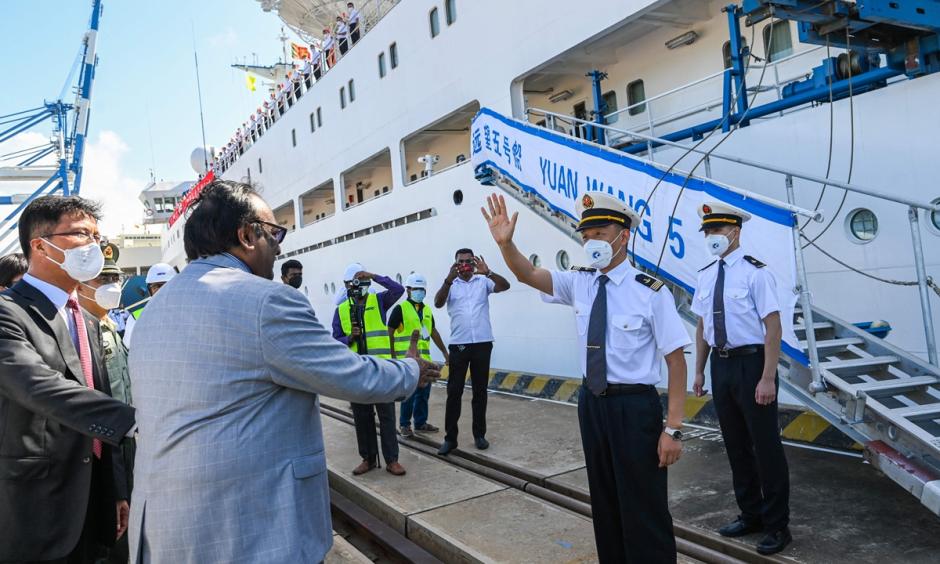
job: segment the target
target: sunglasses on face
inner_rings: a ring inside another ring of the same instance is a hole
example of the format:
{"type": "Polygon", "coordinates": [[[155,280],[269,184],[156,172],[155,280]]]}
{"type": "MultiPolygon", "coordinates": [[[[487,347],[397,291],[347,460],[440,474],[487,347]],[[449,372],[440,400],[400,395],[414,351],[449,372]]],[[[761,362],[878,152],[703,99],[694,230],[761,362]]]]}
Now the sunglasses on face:
{"type": "Polygon", "coordinates": [[[279,245],[283,242],[289,229],[282,226],[260,220],[255,220],[251,223],[260,224],[271,229],[265,229],[275,240],[279,245]]]}

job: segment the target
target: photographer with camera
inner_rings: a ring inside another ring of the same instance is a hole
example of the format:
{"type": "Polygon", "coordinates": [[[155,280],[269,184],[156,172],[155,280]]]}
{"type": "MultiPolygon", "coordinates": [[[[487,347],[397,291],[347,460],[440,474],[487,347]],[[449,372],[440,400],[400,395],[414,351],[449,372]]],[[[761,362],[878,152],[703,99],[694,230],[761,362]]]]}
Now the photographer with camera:
{"type": "Polygon", "coordinates": [[[463,248],[457,251],[454,262],[447,277],[435,296],[435,308],[442,308],[446,303],[451,325],[451,336],[449,348],[449,370],[445,416],[445,439],[438,452],[444,456],[457,447],[458,423],[461,412],[461,402],[468,368],[470,372],[472,388],[472,431],[476,448],[482,450],[488,448],[489,444],[485,437],[488,375],[493,344],[493,336],[489,315],[489,294],[507,291],[511,285],[505,278],[492,272],[482,257],[474,256],[472,249],[463,248]]]}
{"type": "MultiPolygon", "coordinates": [[[[348,298],[337,306],[333,319],[333,337],[360,355],[368,355],[388,359],[392,358],[392,351],[386,324],[387,312],[404,293],[405,289],[390,278],[368,273],[360,263],[353,263],[345,270],[344,281],[348,298]],[[373,281],[385,288],[383,292],[372,294],[369,290],[373,281]]],[[[404,475],[406,471],[398,461],[399,452],[396,431],[394,402],[374,404],[351,403],[356,432],[358,448],[362,461],[353,471],[353,475],[360,475],[378,467],[378,442],[375,426],[375,415],[378,415],[381,440],[381,448],[387,471],[396,476],[404,475]]]]}

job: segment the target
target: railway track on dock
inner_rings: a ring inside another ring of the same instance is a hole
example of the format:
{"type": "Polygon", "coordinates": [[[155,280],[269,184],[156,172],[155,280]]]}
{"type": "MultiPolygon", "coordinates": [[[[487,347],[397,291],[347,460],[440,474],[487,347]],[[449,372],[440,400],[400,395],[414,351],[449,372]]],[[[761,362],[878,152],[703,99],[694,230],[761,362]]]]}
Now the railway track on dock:
{"type": "MultiPolygon", "coordinates": [[[[592,518],[589,495],[581,490],[550,481],[546,477],[521,467],[468,451],[457,450],[445,457],[436,455],[441,443],[428,437],[417,435],[407,438],[399,437],[399,442],[402,446],[487,479],[518,490],[552,504],[588,518],[592,518]]],[[[684,557],[693,561],[718,564],[756,563],[787,563],[793,561],[778,557],[768,557],[757,554],[752,548],[679,522],[674,522],[678,553],[684,557]]],[[[321,402],[321,413],[346,424],[353,425],[351,412],[321,402]]]]}

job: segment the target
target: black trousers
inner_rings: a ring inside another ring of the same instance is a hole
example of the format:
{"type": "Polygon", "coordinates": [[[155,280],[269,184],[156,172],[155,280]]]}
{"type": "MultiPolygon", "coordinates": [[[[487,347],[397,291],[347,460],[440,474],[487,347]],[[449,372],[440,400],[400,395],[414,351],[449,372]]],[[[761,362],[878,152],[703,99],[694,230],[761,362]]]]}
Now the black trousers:
{"type": "Polygon", "coordinates": [[[667,469],[659,467],[658,442],[663,429],[663,410],[656,388],[634,394],[598,397],[582,386],[579,392],[578,415],[591,497],[594,530],[599,563],[675,563],[677,558],[672,519],[668,508],[667,487],[667,469]]]}
{"type": "Polygon", "coordinates": [[[347,52],[348,48],[348,40],[344,38],[339,40],[338,45],[339,43],[339,49],[341,54],[345,54],[347,52]]]}
{"type": "Polygon", "coordinates": [[[358,23],[350,25],[350,37],[353,44],[357,43],[360,37],[360,32],[358,23]]]}
{"type": "Polygon", "coordinates": [[[458,435],[458,423],[461,413],[463,393],[468,369],[470,373],[472,392],[472,432],[474,438],[484,438],[486,433],[486,413],[488,380],[493,342],[486,342],[461,345],[449,345],[450,360],[445,415],[445,440],[456,443],[458,435]]]}
{"type": "Polygon", "coordinates": [[[376,432],[375,417],[377,413],[379,422],[379,430],[381,437],[381,449],[386,465],[397,461],[399,456],[399,450],[396,432],[395,415],[395,403],[365,404],[351,403],[359,453],[362,458],[377,466],[378,462],[379,447],[376,432]]]}
{"type": "Polygon", "coordinates": [[[763,372],[764,354],[760,353],[745,356],[721,358],[714,352],[711,356],[711,372],[714,402],[731,468],[735,495],[741,512],[741,518],[751,523],[762,523],[767,532],[775,532],[787,526],[789,521],[789,478],[788,467],[780,436],[777,401],[763,407],[755,402],[755,390],[763,372]]]}

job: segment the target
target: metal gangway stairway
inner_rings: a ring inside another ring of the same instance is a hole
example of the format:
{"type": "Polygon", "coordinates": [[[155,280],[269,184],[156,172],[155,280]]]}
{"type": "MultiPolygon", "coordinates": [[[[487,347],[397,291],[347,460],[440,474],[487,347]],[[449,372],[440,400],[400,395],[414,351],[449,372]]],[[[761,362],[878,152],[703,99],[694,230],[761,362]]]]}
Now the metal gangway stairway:
{"type": "MultiPolygon", "coordinates": [[[[940,515],[940,368],[867,332],[813,304],[804,266],[797,222],[794,231],[801,298],[794,313],[794,328],[809,364],[781,353],[779,376],[781,387],[863,447],[866,460],[917,498],[935,514],[940,515]]],[[[775,201],[770,198],[725,185],[734,190],[793,211],[793,178],[820,182],[906,205],[910,208],[916,265],[920,275],[922,304],[929,350],[932,357],[936,356],[927,288],[934,283],[925,274],[916,210],[937,210],[937,206],[910,201],[868,188],[847,184],[728,155],[712,152],[705,159],[725,159],[785,176],[790,203],[775,201]]],[[[533,211],[541,218],[581,244],[575,223],[492,167],[480,167],[476,172],[477,180],[486,185],[496,185],[533,211]]],[[[608,135],[630,136],[701,153],[706,152],[663,139],[626,131],[565,115],[530,108],[529,112],[607,130],[608,135]]],[[[675,297],[680,314],[691,324],[698,322],[690,307],[692,296],[682,288],[664,279],[675,297]]],[[[821,220],[821,216],[802,209],[803,215],[821,220]]],[[[667,169],[654,161],[641,159],[644,163],[667,169]]],[[[549,119],[550,134],[571,137],[553,130],[549,119]]]]}

